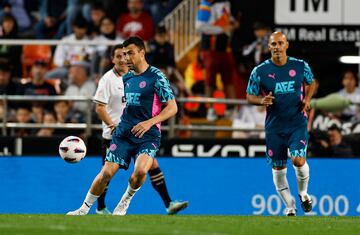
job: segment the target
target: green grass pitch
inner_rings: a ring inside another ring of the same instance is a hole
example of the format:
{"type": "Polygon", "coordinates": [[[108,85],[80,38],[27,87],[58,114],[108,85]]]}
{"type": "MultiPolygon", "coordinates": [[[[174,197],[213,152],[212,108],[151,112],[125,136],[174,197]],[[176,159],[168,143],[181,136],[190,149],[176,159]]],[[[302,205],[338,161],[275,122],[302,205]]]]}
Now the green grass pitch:
{"type": "Polygon", "coordinates": [[[0,235],[26,235],[30,234],[39,235],[56,235],[60,234],[73,235],[81,234],[92,235],[105,235],[112,234],[123,235],[127,234],[138,235],[213,235],[248,234],[255,235],[259,234],[296,235],[320,235],[343,234],[345,235],[360,234],[360,217],[315,217],[253,216],[181,216],[147,215],[107,216],[92,215],[84,216],[72,216],[48,214],[44,215],[24,214],[2,214],[0,217],[0,235]]]}

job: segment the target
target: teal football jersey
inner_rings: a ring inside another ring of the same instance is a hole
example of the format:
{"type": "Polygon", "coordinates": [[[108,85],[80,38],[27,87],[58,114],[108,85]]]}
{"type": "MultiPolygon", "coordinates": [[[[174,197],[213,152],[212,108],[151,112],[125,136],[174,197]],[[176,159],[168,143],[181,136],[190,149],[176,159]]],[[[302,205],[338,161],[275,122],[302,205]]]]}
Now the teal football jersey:
{"type": "Polygon", "coordinates": [[[302,101],[305,95],[304,86],[306,84],[310,85],[313,80],[313,75],[309,66],[306,62],[289,56],[287,62],[284,66],[277,66],[269,59],[265,61],[261,64],[254,68],[250,76],[247,88],[247,94],[258,96],[259,94],[266,95],[271,91],[275,98],[274,103],[267,108],[267,112],[265,124],[266,131],[269,133],[286,133],[300,126],[307,125],[307,117],[305,112],[302,112],[302,101]]]}
{"type": "Polygon", "coordinates": [[[120,124],[117,128],[115,136],[126,136],[132,139],[136,143],[140,143],[152,139],[161,137],[160,127],[161,123],[159,123],[153,126],[146,132],[142,138],[135,137],[131,132],[131,129],[140,122],[148,120],[157,115],[161,112],[163,104],[175,98],[174,96],[168,80],[164,74],[158,69],[150,65],[149,68],[143,73],[136,76],[132,70],[123,76],[124,87],[126,102],[126,106],[122,115],[120,124]]]}

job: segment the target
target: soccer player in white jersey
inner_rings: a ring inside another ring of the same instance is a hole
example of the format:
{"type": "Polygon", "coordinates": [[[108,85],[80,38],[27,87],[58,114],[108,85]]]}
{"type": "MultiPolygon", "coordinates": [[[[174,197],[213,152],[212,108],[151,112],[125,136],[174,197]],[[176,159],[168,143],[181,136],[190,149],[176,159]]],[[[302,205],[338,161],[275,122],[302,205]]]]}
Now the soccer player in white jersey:
{"type": "MultiPolygon", "coordinates": [[[[77,210],[69,212],[68,215],[86,215],[95,201],[98,200],[97,214],[111,214],[105,205],[105,197],[109,182],[112,177],[121,166],[118,164],[113,162],[105,161],[106,153],[110,145],[113,132],[120,121],[125,105],[124,83],[121,77],[129,71],[125,60],[124,49],[121,43],[113,47],[111,54],[114,67],[106,73],[101,78],[93,100],[96,104],[96,111],[103,123],[103,129],[102,154],[103,164],[104,166],[101,171],[94,180],[82,206],[77,210]]],[[[161,197],[165,205],[168,214],[175,214],[187,207],[188,202],[172,201],[168,193],[163,174],[159,167],[158,163],[155,159],[148,173],[149,173],[152,185],[161,197]]]]}

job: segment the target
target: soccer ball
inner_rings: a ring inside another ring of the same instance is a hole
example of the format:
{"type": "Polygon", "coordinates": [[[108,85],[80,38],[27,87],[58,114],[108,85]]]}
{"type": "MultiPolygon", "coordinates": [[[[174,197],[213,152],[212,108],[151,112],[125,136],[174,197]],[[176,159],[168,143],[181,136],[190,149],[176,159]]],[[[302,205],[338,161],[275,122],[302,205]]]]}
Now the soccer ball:
{"type": "Polygon", "coordinates": [[[62,159],[69,163],[76,163],[80,161],[85,157],[87,149],[85,144],[84,142],[81,138],[74,136],[69,136],[64,139],[61,142],[59,146],[59,153],[62,159]]]}

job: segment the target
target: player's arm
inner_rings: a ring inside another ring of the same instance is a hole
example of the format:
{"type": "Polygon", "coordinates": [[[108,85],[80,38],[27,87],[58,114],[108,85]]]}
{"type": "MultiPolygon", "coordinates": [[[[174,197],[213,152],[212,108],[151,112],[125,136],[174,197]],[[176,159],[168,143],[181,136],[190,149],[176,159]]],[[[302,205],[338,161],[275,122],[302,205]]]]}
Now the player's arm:
{"type": "Polygon", "coordinates": [[[177,113],[178,109],[175,99],[171,99],[173,100],[170,100],[165,103],[165,107],[163,109],[158,115],[153,117],[154,118],[149,119],[149,122],[153,125],[164,121],[172,117],[177,113]]]}
{"type": "Polygon", "coordinates": [[[140,138],[154,125],[168,119],[176,114],[178,109],[177,106],[175,99],[174,99],[167,101],[165,104],[165,106],[159,114],[145,121],[139,123],[133,127],[131,131],[135,136],[140,138]]]}
{"type": "Polygon", "coordinates": [[[303,100],[303,107],[302,111],[306,111],[310,109],[310,103],[312,96],[313,96],[318,84],[317,83],[309,66],[305,61],[304,63],[304,80],[306,85],[305,87],[305,91],[307,91],[303,100]]]}
{"type": "Polygon", "coordinates": [[[251,73],[248,84],[246,92],[247,94],[246,96],[247,100],[250,104],[257,105],[263,105],[268,106],[273,104],[273,100],[276,98],[273,96],[271,91],[265,96],[261,96],[260,93],[260,77],[257,72],[257,71],[256,67],[251,73]]]}
{"type": "Polygon", "coordinates": [[[96,102],[96,106],[95,110],[99,117],[111,130],[112,133],[116,126],[117,125],[113,123],[111,118],[107,112],[105,104],[97,103],[96,102]]]}
{"type": "Polygon", "coordinates": [[[174,95],[171,88],[168,80],[164,74],[160,73],[155,84],[154,88],[155,92],[158,96],[160,101],[164,106],[161,112],[157,115],[145,121],[139,123],[132,128],[131,132],[137,137],[141,138],[145,133],[147,131],[154,125],[168,119],[176,114],[178,109],[177,106],[174,95]]]}
{"type": "Polygon", "coordinates": [[[248,102],[251,104],[256,105],[260,105],[269,106],[273,104],[273,100],[276,98],[272,95],[272,92],[269,92],[269,94],[265,96],[258,96],[249,94],[248,93],[246,97],[248,102]]]}
{"type": "Polygon", "coordinates": [[[317,87],[317,81],[314,79],[312,83],[310,85],[306,85],[305,88],[306,92],[307,91],[303,101],[303,110],[301,111],[306,111],[310,109],[310,104],[312,97],[314,94],[317,87]]]}
{"type": "Polygon", "coordinates": [[[116,124],[114,124],[106,109],[107,104],[109,101],[110,96],[109,91],[110,91],[109,86],[110,85],[108,81],[103,78],[101,78],[97,89],[93,98],[93,101],[96,105],[95,110],[101,120],[111,129],[111,133],[113,132],[116,127],[116,124]]]}

